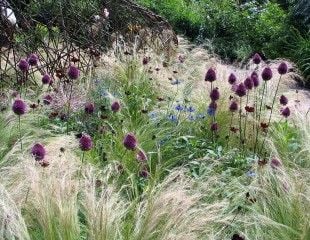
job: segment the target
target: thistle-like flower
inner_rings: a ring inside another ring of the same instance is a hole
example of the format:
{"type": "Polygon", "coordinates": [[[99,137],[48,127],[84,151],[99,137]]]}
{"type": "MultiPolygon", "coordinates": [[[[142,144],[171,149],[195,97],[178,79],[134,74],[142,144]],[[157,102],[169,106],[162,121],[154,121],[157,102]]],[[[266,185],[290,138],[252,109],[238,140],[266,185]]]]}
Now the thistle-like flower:
{"type": "Polygon", "coordinates": [[[136,136],[132,133],[129,133],[125,135],[123,142],[124,147],[129,150],[135,150],[138,144],[136,136]]]}
{"type": "Polygon", "coordinates": [[[286,74],[288,70],[288,67],[286,63],[284,62],[282,62],[278,67],[278,73],[282,75],[286,74]]]}
{"type": "Polygon", "coordinates": [[[228,79],[229,84],[231,84],[231,85],[236,83],[237,79],[235,75],[232,73],[231,73],[228,79]]]}
{"type": "Polygon", "coordinates": [[[205,76],[205,81],[212,82],[216,80],[216,73],[214,69],[212,68],[208,69],[208,70],[205,76]]]}
{"type": "Polygon", "coordinates": [[[244,83],[241,82],[237,87],[235,93],[240,97],[242,97],[246,95],[246,88],[244,84],[244,83]]]}
{"type": "Polygon", "coordinates": [[[273,76],[273,75],[272,71],[270,67],[266,67],[266,69],[265,67],[262,73],[262,78],[265,82],[266,81],[270,80],[273,76]]]}
{"type": "Polygon", "coordinates": [[[31,152],[32,156],[34,157],[36,161],[40,161],[43,160],[46,154],[46,151],[43,145],[39,143],[36,144],[32,147],[31,152]]]}
{"type": "Polygon", "coordinates": [[[26,103],[24,101],[20,99],[16,99],[13,104],[12,109],[15,114],[19,116],[20,116],[26,113],[27,107],[26,103]]]}
{"type": "Polygon", "coordinates": [[[39,60],[37,55],[35,54],[31,54],[28,58],[28,62],[30,66],[36,66],[38,64],[38,60],[39,60]]]}
{"type": "Polygon", "coordinates": [[[29,69],[29,62],[28,64],[27,60],[23,59],[21,59],[18,64],[18,68],[23,72],[27,72],[29,69]]]}
{"type": "Polygon", "coordinates": [[[88,151],[92,149],[93,145],[92,139],[89,135],[85,134],[83,134],[80,139],[79,142],[79,146],[82,151],[88,151]]]}
{"type": "Polygon", "coordinates": [[[80,74],[80,70],[76,67],[73,65],[71,65],[68,70],[68,75],[70,79],[74,80],[79,78],[80,74]]]}
{"type": "Polygon", "coordinates": [[[42,84],[46,84],[44,85],[50,84],[51,80],[51,79],[50,75],[46,73],[46,74],[43,75],[42,80],[42,84]]]}

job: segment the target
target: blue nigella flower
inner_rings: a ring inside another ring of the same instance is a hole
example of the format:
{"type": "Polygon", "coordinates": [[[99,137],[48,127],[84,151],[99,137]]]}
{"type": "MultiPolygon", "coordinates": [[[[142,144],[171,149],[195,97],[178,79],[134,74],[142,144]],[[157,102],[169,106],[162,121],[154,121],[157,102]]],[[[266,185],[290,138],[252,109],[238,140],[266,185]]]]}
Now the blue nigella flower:
{"type": "Polygon", "coordinates": [[[177,122],[178,119],[176,115],[172,115],[172,114],[168,116],[168,120],[172,121],[173,122],[177,122]]]}
{"type": "Polygon", "coordinates": [[[175,80],[170,83],[173,85],[178,85],[182,83],[182,81],[178,79],[175,80]]]}
{"type": "Polygon", "coordinates": [[[186,110],[191,113],[194,112],[195,112],[195,108],[193,106],[189,106],[189,108],[188,106],[186,110]]]}
{"type": "Polygon", "coordinates": [[[208,108],[207,113],[209,116],[214,116],[216,112],[216,109],[212,108],[208,108]]]}
{"type": "Polygon", "coordinates": [[[195,121],[195,117],[193,115],[189,115],[188,118],[188,120],[193,121],[195,121]]]}
{"type": "Polygon", "coordinates": [[[183,111],[184,109],[184,107],[182,105],[178,104],[175,108],[175,110],[179,111],[183,111]]]}
{"type": "Polygon", "coordinates": [[[256,175],[257,174],[253,171],[250,170],[245,174],[249,177],[255,177],[256,175]]]}

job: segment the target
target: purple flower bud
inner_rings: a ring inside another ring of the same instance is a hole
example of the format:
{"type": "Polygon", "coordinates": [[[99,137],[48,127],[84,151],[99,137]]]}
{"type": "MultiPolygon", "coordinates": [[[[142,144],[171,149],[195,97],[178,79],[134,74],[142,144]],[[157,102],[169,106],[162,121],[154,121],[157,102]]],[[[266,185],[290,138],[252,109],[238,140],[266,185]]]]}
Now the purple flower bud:
{"type": "Polygon", "coordinates": [[[287,106],[288,101],[287,97],[283,95],[281,95],[280,98],[280,104],[285,106],[286,104],[287,106]]]}
{"type": "Polygon", "coordinates": [[[121,106],[119,101],[114,101],[111,105],[111,110],[114,112],[118,112],[120,110],[121,106]]]}
{"type": "Polygon", "coordinates": [[[217,109],[217,103],[214,101],[213,101],[209,104],[208,108],[213,110],[214,111],[218,110],[217,109]]]}
{"type": "Polygon", "coordinates": [[[258,87],[260,83],[259,80],[258,76],[256,75],[252,75],[251,77],[253,84],[254,88],[258,87]]]}
{"type": "Polygon", "coordinates": [[[270,80],[273,76],[273,75],[272,71],[270,67],[266,67],[266,69],[265,67],[262,73],[262,78],[265,82],[266,81],[270,80]]]}
{"type": "Polygon", "coordinates": [[[69,67],[68,74],[69,78],[74,80],[79,78],[80,74],[80,70],[76,67],[72,65],[69,67]]]}
{"type": "Polygon", "coordinates": [[[288,118],[290,115],[290,109],[287,107],[283,109],[281,113],[285,118],[288,118]]]}
{"type": "Polygon", "coordinates": [[[251,90],[253,88],[254,84],[252,78],[248,77],[247,77],[244,82],[245,87],[249,90],[251,90]]]}
{"type": "Polygon", "coordinates": [[[211,126],[210,130],[213,131],[218,131],[218,124],[214,122],[214,123],[211,124],[211,126]]]}
{"type": "Polygon", "coordinates": [[[148,160],[148,158],[145,152],[141,149],[140,148],[136,156],[136,159],[141,162],[144,162],[148,160]]]}
{"type": "Polygon", "coordinates": [[[79,141],[79,146],[82,151],[88,151],[92,149],[93,145],[92,140],[90,136],[86,134],[83,134],[79,141]]]}
{"type": "Polygon", "coordinates": [[[18,64],[19,69],[23,72],[25,72],[29,70],[29,65],[27,61],[25,59],[21,59],[19,63],[18,64]]]}
{"type": "Polygon", "coordinates": [[[50,84],[51,80],[51,78],[47,73],[43,75],[42,79],[42,83],[45,84],[50,84]]]}
{"type": "Polygon", "coordinates": [[[237,79],[235,75],[232,73],[231,73],[228,79],[228,81],[231,85],[235,83],[236,83],[237,79]]]}
{"type": "Polygon", "coordinates": [[[12,109],[15,114],[20,116],[21,115],[25,114],[27,106],[25,102],[24,101],[20,99],[16,99],[13,104],[12,109]]]}
{"type": "Polygon", "coordinates": [[[288,67],[286,63],[284,62],[283,62],[279,65],[278,69],[278,73],[282,75],[286,74],[288,70],[288,67]]]}
{"type": "Polygon", "coordinates": [[[253,55],[253,62],[258,65],[259,63],[260,65],[261,59],[261,58],[259,54],[258,53],[255,53],[254,57],[253,55]]]}
{"type": "Polygon", "coordinates": [[[246,95],[246,88],[244,84],[244,83],[241,82],[237,87],[237,88],[235,92],[239,97],[242,97],[246,95]]]}
{"type": "Polygon", "coordinates": [[[220,95],[218,88],[215,88],[211,91],[210,96],[211,100],[213,101],[217,101],[219,99],[220,95]]]}
{"type": "Polygon", "coordinates": [[[35,54],[31,54],[28,58],[28,63],[32,66],[36,66],[38,63],[38,56],[35,54]]]}
{"type": "Polygon", "coordinates": [[[44,96],[43,99],[43,103],[46,105],[50,105],[53,99],[51,95],[47,94],[49,95],[44,96]]]}
{"type": "Polygon", "coordinates": [[[270,161],[270,166],[274,169],[276,169],[282,166],[282,164],[280,160],[276,158],[272,158],[271,163],[270,161]]]}
{"type": "Polygon", "coordinates": [[[210,68],[207,72],[205,76],[205,81],[207,81],[212,82],[216,80],[216,73],[214,69],[210,68]]]}
{"type": "Polygon", "coordinates": [[[123,144],[125,147],[126,148],[129,150],[135,150],[137,146],[138,142],[137,144],[137,140],[134,134],[133,133],[129,133],[124,137],[123,144]]]}
{"type": "Polygon", "coordinates": [[[148,178],[149,174],[149,172],[145,166],[139,173],[140,177],[144,178],[148,178]]]}
{"type": "Polygon", "coordinates": [[[238,109],[238,103],[236,101],[232,101],[229,107],[229,110],[232,112],[236,112],[238,109]]]}
{"type": "Polygon", "coordinates": [[[46,154],[46,151],[43,145],[39,143],[36,144],[32,147],[31,152],[32,156],[34,157],[36,161],[40,161],[43,160],[46,154]]]}
{"type": "Polygon", "coordinates": [[[95,109],[95,107],[93,103],[86,103],[84,107],[85,113],[89,114],[93,114],[93,113],[95,109]]]}

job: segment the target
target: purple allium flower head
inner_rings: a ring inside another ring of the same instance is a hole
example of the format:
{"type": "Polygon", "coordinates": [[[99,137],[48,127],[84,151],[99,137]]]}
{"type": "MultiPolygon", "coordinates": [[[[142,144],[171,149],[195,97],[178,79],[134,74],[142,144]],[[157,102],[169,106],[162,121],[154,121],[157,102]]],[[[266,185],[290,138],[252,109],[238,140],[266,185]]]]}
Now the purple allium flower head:
{"type": "Polygon", "coordinates": [[[132,133],[127,133],[129,134],[126,134],[123,141],[123,145],[129,150],[135,150],[138,144],[136,136],[132,133]]]}
{"type": "Polygon", "coordinates": [[[46,74],[43,75],[42,79],[42,83],[45,84],[50,84],[51,80],[51,79],[50,75],[46,73],[46,74]]]}
{"type": "Polygon", "coordinates": [[[43,103],[46,105],[50,105],[53,99],[52,96],[48,94],[49,95],[45,95],[43,98],[43,103]]]}
{"type": "Polygon", "coordinates": [[[36,161],[40,161],[43,160],[46,154],[46,151],[43,145],[39,143],[36,144],[32,147],[31,152],[32,156],[34,157],[36,161]]]}
{"type": "Polygon", "coordinates": [[[30,66],[36,66],[38,63],[38,56],[35,54],[31,54],[28,58],[28,62],[30,66]]]}
{"type": "Polygon", "coordinates": [[[93,113],[95,109],[95,107],[93,103],[87,102],[89,103],[86,103],[84,107],[85,113],[89,114],[93,114],[93,113]]]}
{"type": "Polygon", "coordinates": [[[205,81],[207,81],[212,82],[216,80],[216,73],[214,69],[213,68],[209,68],[205,76],[205,81]]]}
{"type": "Polygon", "coordinates": [[[276,158],[272,158],[271,163],[270,161],[270,166],[274,169],[276,169],[282,166],[282,164],[280,160],[276,158]]]}
{"type": "Polygon", "coordinates": [[[136,159],[141,162],[144,162],[148,160],[148,158],[145,152],[141,149],[140,148],[136,156],[136,159]]]}
{"type": "Polygon", "coordinates": [[[290,109],[287,107],[283,109],[281,113],[285,118],[288,118],[290,115],[290,109]]]}
{"type": "Polygon", "coordinates": [[[213,131],[218,131],[218,124],[215,122],[211,124],[210,130],[213,131]]]}
{"type": "Polygon", "coordinates": [[[251,77],[247,77],[244,82],[244,84],[247,89],[247,90],[251,90],[252,89],[254,85],[253,81],[251,77]]]}
{"type": "Polygon", "coordinates": [[[213,110],[216,111],[217,109],[217,103],[214,101],[213,101],[209,104],[208,108],[213,110]]]}
{"type": "Polygon", "coordinates": [[[144,178],[148,178],[149,174],[149,172],[146,167],[142,169],[139,173],[140,177],[144,178]]]}
{"type": "Polygon", "coordinates": [[[90,136],[86,134],[83,134],[79,140],[79,146],[82,151],[88,151],[92,149],[93,145],[93,144],[92,140],[90,136]]]}
{"type": "Polygon", "coordinates": [[[119,101],[114,101],[111,105],[111,110],[114,112],[118,112],[120,110],[121,106],[119,101]]]}
{"type": "Polygon", "coordinates": [[[232,112],[236,112],[238,109],[238,103],[236,101],[232,101],[229,107],[229,110],[232,112]]]}
{"type": "Polygon", "coordinates": [[[13,104],[12,109],[15,114],[20,116],[21,115],[25,114],[26,112],[27,105],[26,104],[24,101],[20,99],[16,99],[13,104]]]}
{"type": "Polygon", "coordinates": [[[210,94],[210,97],[212,101],[216,101],[220,98],[220,94],[218,88],[217,87],[213,89],[210,94]]]}
{"type": "Polygon", "coordinates": [[[18,64],[19,69],[23,72],[25,72],[29,70],[29,66],[28,62],[24,59],[21,59],[18,64]]]}
{"type": "Polygon", "coordinates": [[[253,60],[254,63],[258,65],[258,63],[259,65],[261,61],[261,57],[258,53],[254,53],[256,54],[254,55],[252,60],[253,60]]]}
{"type": "Polygon", "coordinates": [[[231,73],[228,79],[228,81],[231,85],[235,83],[236,83],[237,79],[235,75],[236,74],[231,73]]]}
{"type": "Polygon", "coordinates": [[[273,75],[272,71],[270,67],[266,67],[266,69],[265,67],[262,73],[262,78],[265,82],[266,81],[270,80],[273,76],[273,75]]]}
{"type": "Polygon", "coordinates": [[[256,75],[252,75],[251,77],[253,84],[254,88],[258,87],[260,83],[259,80],[258,76],[256,75]]]}
{"type": "Polygon", "coordinates": [[[282,75],[286,74],[288,70],[288,67],[286,63],[284,62],[282,62],[278,67],[278,73],[282,75]]]}
{"type": "Polygon", "coordinates": [[[286,104],[287,106],[288,101],[287,97],[283,95],[281,95],[280,98],[280,104],[285,106],[286,104]]]}
{"type": "Polygon", "coordinates": [[[80,74],[80,70],[76,67],[72,65],[71,65],[68,70],[68,74],[69,78],[74,80],[79,78],[80,74]]]}
{"type": "Polygon", "coordinates": [[[144,57],[142,61],[143,65],[147,65],[148,64],[150,59],[148,58],[150,57],[144,57]]]}
{"type": "Polygon", "coordinates": [[[246,88],[244,84],[244,83],[241,82],[237,87],[237,88],[235,92],[239,97],[242,97],[246,95],[246,88]]]}
{"type": "Polygon", "coordinates": [[[251,75],[251,77],[255,77],[254,76],[258,78],[258,75],[256,71],[253,71],[251,75]]]}

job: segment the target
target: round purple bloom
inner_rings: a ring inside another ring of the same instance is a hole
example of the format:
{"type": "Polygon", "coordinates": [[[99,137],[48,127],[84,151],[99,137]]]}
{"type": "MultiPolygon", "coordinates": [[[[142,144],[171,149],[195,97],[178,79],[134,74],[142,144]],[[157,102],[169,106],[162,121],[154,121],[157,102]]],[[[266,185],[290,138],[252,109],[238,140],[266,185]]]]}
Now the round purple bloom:
{"type": "Polygon", "coordinates": [[[83,134],[79,141],[79,146],[82,151],[88,151],[92,149],[93,145],[92,140],[90,136],[86,134],[83,134]]]}
{"type": "Polygon", "coordinates": [[[218,88],[215,88],[211,91],[210,96],[211,100],[213,101],[217,101],[219,99],[220,95],[218,88]]]}
{"type": "Polygon", "coordinates": [[[251,75],[252,79],[253,77],[257,77],[258,79],[258,75],[256,71],[253,71],[251,75]]]}
{"type": "Polygon", "coordinates": [[[285,106],[286,104],[287,106],[288,101],[287,97],[283,95],[281,95],[280,98],[280,104],[285,106]]]}
{"type": "Polygon", "coordinates": [[[111,105],[111,110],[114,112],[118,112],[120,110],[121,106],[119,101],[114,101],[111,105]]]}
{"type": "Polygon", "coordinates": [[[137,146],[138,142],[137,144],[137,140],[134,134],[133,133],[129,133],[124,137],[123,144],[125,147],[126,148],[129,150],[135,150],[137,146]]]}
{"type": "Polygon", "coordinates": [[[15,114],[20,116],[21,115],[25,114],[27,106],[25,102],[24,101],[20,99],[16,99],[13,104],[12,109],[15,114]]]}
{"type": "Polygon", "coordinates": [[[283,109],[281,113],[285,118],[288,118],[290,115],[290,109],[287,107],[283,109]]]}
{"type": "Polygon", "coordinates": [[[278,67],[278,73],[282,75],[286,74],[288,70],[288,67],[286,63],[284,62],[282,62],[278,67]]]}
{"type": "Polygon", "coordinates": [[[216,80],[216,73],[214,69],[212,68],[210,68],[207,72],[205,76],[205,81],[212,82],[216,80]]]}
{"type": "Polygon", "coordinates": [[[93,114],[93,113],[95,109],[95,107],[93,103],[86,103],[84,107],[85,113],[89,114],[93,114]]]}
{"type": "Polygon", "coordinates": [[[80,70],[76,67],[72,65],[69,67],[68,74],[69,78],[74,80],[79,78],[80,74],[80,70]]]}
{"type": "Polygon", "coordinates": [[[240,97],[242,97],[246,95],[246,88],[244,84],[244,83],[241,82],[237,87],[235,93],[240,97]]]}
{"type": "Polygon", "coordinates": [[[274,169],[276,169],[280,167],[281,167],[282,164],[280,160],[276,158],[272,158],[271,163],[270,161],[270,166],[274,169]]]}
{"type": "Polygon", "coordinates": [[[248,77],[247,77],[244,82],[245,87],[249,90],[251,90],[253,88],[254,84],[252,78],[248,77]]]}
{"type": "Polygon", "coordinates": [[[44,96],[43,101],[44,104],[46,105],[50,105],[53,99],[51,95],[47,94],[49,95],[44,96]]]}
{"type": "Polygon", "coordinates": [[[213,131],[218,131],[218,124],[215,122],[211,124],[211,126],[210,130],[213,131]]]}
{"type": "Polygon", "coordinates": [[[19,69],[23,72],[25,72],[29,70],[29,65],[27,61],[25,59],[21,59],[19,63],[18,64],[19,69]]]}
{"type": "Polygon", "coordinates": [[[145,152],[141,149],[140,148],[136,156],[136,159],[141,162],[144,162],[148,160],[148,158],[145,152]]]}
{"type": "Polygon", "coordinates": [[[50,84],[51,80],[51,79],[50,75],[46,73],[46,74],[43,75],[42,79],[42,83],[45,84],[50,84]]]}
{"type": "Polygon", "coordinates": [[[253,62],[258,65],[259,63],[260,65],[261,59],[261,58],[259,54],[258,53],[255,53],[254,57],[253,55],[253,62]]]}
{"type": "Polygon", "coordinates": [[[40,161],[43,160],[46,154],[46,151],[43,145],[39,143],[36,144],[32,147],[31,152],[32,156],[34,157],[36,161],[40,161]]]}
{"type": "Polygon", "coordinates": [[[232,84],[236,83],[237,79],[235,75],[232,73],[231,73],[228,79],[228,81],[231,85],[232,84]]]}
{"type": "Polygon", "coordinates": [[[251,77],[253,84],[254,88],[258,87],[260,83],[259,80],[258,76],[256,75],[252,75],[251,77]]]}
{"type": "Polygon", "coordinates": [[[28,58],[28,63],[32,66],[36,66],[38,63],[38,56],[35,54],[31,54],[28,58]]]}
{"type": "Polygon", "coordinates": [[[236,101],[232,101],[229,107],[229,110],[232,112],[236,112],[238,109],[238,103],[236,101]]]}
{"type": "Polygon", "coordinates": [[[266,81],[270,80],[273,76],[273,75],[272,71],[270,67],[266,67],[266,69],[265,67],[262,73],[262,78],[265,82],[266,81]]]}

